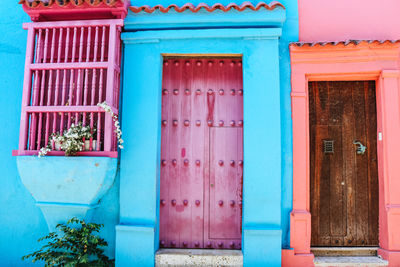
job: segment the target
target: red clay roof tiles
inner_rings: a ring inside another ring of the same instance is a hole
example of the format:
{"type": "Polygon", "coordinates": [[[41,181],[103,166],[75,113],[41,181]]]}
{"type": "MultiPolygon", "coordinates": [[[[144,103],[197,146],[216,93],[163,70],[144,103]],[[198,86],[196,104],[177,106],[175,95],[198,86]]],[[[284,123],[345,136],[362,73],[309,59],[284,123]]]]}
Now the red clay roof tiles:
{"type": "Polygon", "coordinates": [[[55,4],[59,6],[65,6],[71,3],[72,4],[76,6],[79,6],[85,3],[91,6],[95,6],[100,4],[103,3],[109,6],[113,6],[118,3],[124,2],[124,0],[20,0],[19,4],[24,4],[29,7],[33,8],[42,6],[47,7],[49,7],[55,4]]]}
{"type": "Polygon", "coordinates": [[[171,8],[178,12],[182,12],[186,10],[189,10],[193,12],[197,12],[203,8],[208,12],[212,12],[215,10],[221,10],[225,12],[234,9],[240,11],[247,10],[245,9],[250,9],[254,11],[259,11],[262,7],[268,10],[272,10],[279,6],[280,7],[285,8],[280,2],[274,1],[269,4],[264,2],[260,2],[254,6],[251,2],[247,1],[239,5],[235,3],[231,3],[225,6],[219,3],[213,4],[215,5],[210,6],[204,3],[201,3],[196,6],[190,3],[184,4],[183,6],[179,6],[175,4],[170,5],[165,7],[162,5],[158,5],[151,7],[147,5],[137,6],[131,6],[130,10],[135,13],[143,12],[152,13],[157,10],[159,10],[164,13],[167,13],[171,8]]]}
{"type": "Polygon", "coordinates": [[[346,46],[350,44],[359,45],[357,44],[365,43],[369,44],[374,43],[380,44],[387,43],[395,43],[400,42],[400,40],[347,40],[343,41],[334,41],[314,42],[294,42],[290,44],[296,46],[300,47],[307,46],[311,47],[319,45],[320,46],[332,45],[334,46],[343,44],[342,45],[346,46]]]}

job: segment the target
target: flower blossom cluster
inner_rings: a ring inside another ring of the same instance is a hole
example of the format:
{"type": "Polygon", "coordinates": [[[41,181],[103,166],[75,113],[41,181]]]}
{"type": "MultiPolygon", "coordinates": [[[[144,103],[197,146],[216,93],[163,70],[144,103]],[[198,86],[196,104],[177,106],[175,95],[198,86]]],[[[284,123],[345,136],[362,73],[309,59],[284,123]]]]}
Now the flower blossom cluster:
{"type": "Polygon", "coordinates": [[[104,101],[104,102],[96,104],[100,107],[106,112],[110,114],[114,122],[115,129],[114,132],[116,133],[118,142],[119,143],[118,147],[121,149],[123,149],[124,148],[122,144],[123,144],[122,133],[120,126],[120,124],[118,120],[118,116],[115,114],[114,113],[109,105],[104,101]]]}

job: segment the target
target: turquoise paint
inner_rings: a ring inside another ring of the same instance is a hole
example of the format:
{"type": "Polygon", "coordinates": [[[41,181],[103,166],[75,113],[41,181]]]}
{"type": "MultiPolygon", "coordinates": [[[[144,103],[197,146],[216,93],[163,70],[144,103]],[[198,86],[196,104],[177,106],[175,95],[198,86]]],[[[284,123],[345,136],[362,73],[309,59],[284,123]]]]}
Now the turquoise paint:
{"type": "Polygon", "coordinates": [[[22,183],[36,201],[36,205],[41,209],[46,220],[50,232],[55,231],[56,227],[59,223],[64,223],[73,217],[78,217],[90,221],[95,208],[97,207],[100,200],[113,184],[116,176],[117,168],[117,159],[105,157],[45,157],[19,156],[17,159],[17,166],[22,183]]]}
{"type": "Polygon", "coordinates": [[[281,147],[282,189],[282,208],[281,212],[282,218],[282,248],[290,248],[290,212],[292,211],[293,195],[293,163],[292,140],[292,128],[291,105],[291,99],[290,95],[291,91],[291,72],[289,46],[290,42],[295,42],[299,40],[298,4],[298,0],[283,0],[279,1],[286,7],[286,14],[287,18],[284,24],[279,46],[280,56],[280,80],[281,122],[281,147]]]}
{"type": "MultiPolygon", "coordinates": [[[[213,39],[199,38],[190,39],[191,30],[178,42],[178,33],[170,40],[166,41],[164,36],[153,39],[131,40],[137,44],[127,44],[125,76],[141,75],[150,79],[134,81],[125,77],[124,94],[124,122],[123,127],[126,143],[123,152],[123,178],[120,185],[118,173],[114,184],[102,199],[93,215],[93,221],[105,224],[101,234],[109,243],[108,254],[113,257],[116,231],[118,232],[116,254],[118,266],[126,266],[132,256],[131,252],[142,249],[146,252],[138,256],[138,261],[149,263],[158,247],[158,208],[157,201],[159,192],[158,183],[159,143],[160,95],[156,92],[144,92],[149,88],[161,88],[161,56],[154,54],[152,50],[173,53],[190,53],[194,51],[204,53],[227,53],[230,49],[240,54],[243,47],[244,69],[249,67],[245,58],[253,59],[250,54],[266,42],[275,47],[274,40],[248,40],[249,46],[232,47],[232,39],[244,43],[243,39],[225,35],[221,38],[222,33],[229,35],[229,31],[209,30],[207,35],[215,34],[213,39]],[[132,63],[133,58],[143,58],[144,54],[146,58],[132,63]],[[119,194],[121,199],[121,209],[119,209],[119,194]],[[145,42],[154,42],[149,47],[145,42]],[[144,122],[142,118],[150,118],[144,122]],[[136,187],[140,189],[129,190],[136,187]],[[120,225],[115,228],[120,220],[120,225]]],[[[278,172],[271,162],[266,165],[274,167],[273,176],[267,175],[272,184],[271,194],[266,197],[258,198],[260,210],[245,203],[245,211],[249,217],[244,234],[245,264],[255,266],[250,251],[270,256],[271,262],[277,262],[279,253],[272,255],[270,251],[277,251],[277,244],[285,248],[289,247],[289,214],[292,208],[292,141],[290,103],[290,61],[288,49],[289,42],[298,40],[298,25],[297,0],[280,0],[286,7],[284,24],[279,9],[271,13],[242,12],[244,13],[230,12],[228,16],[219,11],[213,12],[215,16],[202,12],[195,16],[187,12],[183,14],[169,13],[157,18],[142,16],[142,25],[136,21],[137,26],[129,26],[131,30],[135,27],[166,28],[223,28],[266,27],[265,20],[269,20],[270,27],[278,27],[283,24],[282,34],[279,40],[279,89],[274,92],[273,97],[279,94],[279,99],[273,102],[273,110],[279,102],[279,121],[280,136],[271,147],[275,150],[280,142],[280,159],[270,159],[280,166],[280,179],[272,179],[278,172]],[[271,216],[262,217],[252,216],[256,212],[264,214],[265,210],[271,211],[271,216]],[[268,239],[267,245],[259,241],[264,238],[268,239]],[[282,190],[276,189],[280,182],[282,190]],[[282,231],[281,241],[277,238],[282,231]],[[187,24],[180,24],[181,18],[187,24]],[[276,207],[281,203],[281,211],[276,207]],[[279,201],[277,191],[281,194],[279,201]],[[231,21],[223,21],[227,17],[231,21]],[[247,244],[254,244],[250,248],[247,244]]],[[[16,158],[11,156],[11,150],[18,147],[19,126],[25,54],[26,32],[22,28],[22,23],[30,21],[19,5],[12,1],[4,1],[0,7],[1,16],[0,21],[0,66],[4,71],[0,73],[2,96],[0,102],[3,112],[0,122],[4,129],[0,133],[0,161],[3,167],[0,182],[0,238],[7,242],[0,242],[0,257],[2,266],[28,266],[30,262],[21,262],[20,257],[39,248],[38,238],[48,233],[47,225],[40,208],[36,207],[34,199],[22,183],[17,171],[16,158]]],[[[275,131],[255,138],[274,138],[277,133],[275,131]]],[[[154,0],[146,0],[139,4],[157,5],[161,3],[154,0]]],[[[187,0],[177,0],[174,4],[183,5],[187,0]]],[[[221,4],[228,4],[232,0],[221,0],[221,4]]],[[[131,12],[127,19],[127,24],[134,16],[131,12]]],[[[262,58],[269,58],[269,53],[262,54],[262,58]]],[[[196,5],[203,0],[190,1],[196,5]]],[[[247,193],[255,189],[249,185],[247,193]]],[[[257,179],[266,179],[262,173],[257,179]]],[[[270,87],[265,86],[264,90],[271,91],[270,87]]],[[[275,128],[277,124],[276,117],[273,122],[275,128]]],[[[265,105],[266,111],[270,107],[265,105]]]]}
{"type": "Polygon", "coordinates": [[[271,16],[270,27],[266,28],[269,19],[268,12],[262,12],[262,16],[255,16],[250,12],[244,12],[239,20],[233,21],[240,14],[217,14],[215,25],[213,14],[209,14],[208,22],[203,16],[199,18],[191,12],[183,12],[182,24],[177,19],[177,14],[163,14],[165,30],[161,30],[161,14],[135,16],[129,13],[123,36],[125,47],[123,123],[127,148],[121,155],[121,220],[117,230],[117,265],[153,266],[155,253],[158,248],[159,170],[161,106],[162,54],[237,54],[243,56],[244,89],[244,161],[243,240],[244,266],[279,266],[281,262],[282,237],[284,232],[282,222],[288,218],[282,217],[282,173],[287,170],[282,159],[288,156],[281,153],[283,145],[288,147],[291,154],[291,144],[281,139],[282,133],[291,123],[282,124],[281,109],[282,88],[289,88],[286,96],[290,99],[290,81],[283,81],[285,85],[281,85],[280,71],[287,71],[287,64],[281,65],[279,38],[281,34],[280,26],[285,18],[285,10],[278,8],[271,16]],[[199,29],[184,29],[194,26],[193,20],[202,21],[199,29]],[[220,28],[230,23],[235,28],[220,28]],[[134,246],[129,253],[122,252],[134,246]],[[146,27],[153,30],[139,31],[146,27]],[[246,21],[246,25],[241,25],[241,21],[246,21]],[[259,20],[264,15],[264,21],[259,20]]]}
{"type": "MultiPolygon", "coordinates": [[[[0,72],[1,85],[0,90],[2,97],[0,97],[0,104],[2,111],[0,118],[0,124],[3,128],[0,132],[0,160],[1,164],[0,195],[0,266],[44,266],[39,263],[34,264],[28,261],[22,261],[21,257],[42,247],[36,240],[49,232],[46,221],[39,207],[35,206],[35,200],[21,182],[16,164],[17,158],[11,155],[11,151],[18,148],[19,128],[24,70],[27,31],[22,29],[22,23],[30,21],[29,17],[24,13],[21,6],[15,1],[2,1],[0,8],[0,68],[4,71],[0,72]]],[[[100,234],[108,241],[109,245],[107,252],[109,256],[114,257],[115,243],[115,226],[119,220],[119,174],[114,184],[101,200],[92,217],[93,222],[101,223],[105,225],[100,234]]]]}
{"type": "Polygon", "coordinates": [[[126,28],[130,30],[151,29],[191,28],[226,28],[239,27],[243,28],[257,25],[257,27],[281,27],[286,18],[285,15],[285,10],[281,8],[276,8],[273,10],[262,9],[258,11],[246,10],[242,11],[232,10],[228,13],[218,10],[213,11],[211,17],[209,12],[204,9],[199,10],[197,13],[190,12],[185,12],[179,13],[172,9],[168,13],[168,15],[158,10],[152,13],[141,12],[126,18],[124,23],[126,28]]]}

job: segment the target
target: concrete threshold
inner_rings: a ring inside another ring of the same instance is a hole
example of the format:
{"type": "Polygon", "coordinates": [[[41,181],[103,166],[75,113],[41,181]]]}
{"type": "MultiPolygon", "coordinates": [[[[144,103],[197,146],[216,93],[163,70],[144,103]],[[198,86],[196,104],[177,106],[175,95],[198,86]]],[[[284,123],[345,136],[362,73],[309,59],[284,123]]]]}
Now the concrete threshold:
{"type": "Polygon", "coordinates": [[[377,256],[377,253],[378,247],[313,247],[312,246],[311,251],[314,255],[315,256],[377,256]]]}
{"type": "Polygon", "coordinates": [[[317,256],[314,258],[314,262],[315,266],[322,266],[337,267],[341,266],[352,267],[358,266],[367,267],[388,266],[388,262],[384,260],[377,256],[317,256]]]}
{"type": "Polygon", "coordinates": [[[243,255],[241,250],[220,250],[198,249],[161,249],[157,251],[156,256],[155,262],[156,267],[162,267],[189,266],[220,267],[224,266],[229,267],[243,267],[243,255]]]}

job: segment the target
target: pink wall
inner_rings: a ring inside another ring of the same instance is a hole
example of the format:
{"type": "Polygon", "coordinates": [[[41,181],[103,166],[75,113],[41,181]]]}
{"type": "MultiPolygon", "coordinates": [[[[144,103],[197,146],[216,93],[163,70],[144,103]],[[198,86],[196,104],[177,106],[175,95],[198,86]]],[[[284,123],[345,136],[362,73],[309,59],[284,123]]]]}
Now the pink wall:
{"type": "Polygon", "coordinates": [[[332,41],[352,39],[362,39],[387,40],[400,39],[400,0],[298,0],[299,6],[299,21],[300,27],[299,36],[299,40],[303,42],[328,41],[332,41]]]}

